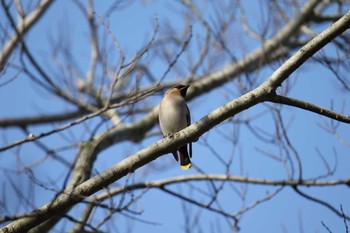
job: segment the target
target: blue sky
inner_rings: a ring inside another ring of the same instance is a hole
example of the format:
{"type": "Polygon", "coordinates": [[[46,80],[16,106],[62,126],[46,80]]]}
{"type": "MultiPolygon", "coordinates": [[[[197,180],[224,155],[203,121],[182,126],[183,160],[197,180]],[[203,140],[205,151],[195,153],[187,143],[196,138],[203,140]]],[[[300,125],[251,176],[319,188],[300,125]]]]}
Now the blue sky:
{"type": "MultiPolygon", "coordinates": [[[[286,179],[284,168],[278,163],[260,153],[261,149],[277,154],[279,148],[257,140],[245,126],[240,126],[238,143],[234,145],[222,137],[219,132],[232,136],[237,130],[234,125],[226,122],[207,133],[194,146],[193,163],[207,173],[221,174],[225,172],[224,168],[204,143],[208,142],[223,159],[233,158],[231,174],[250,176],[257,178],[276,179],[286,179]]],[[[334,232],[345,232],[342,220],[329,210],[298,196],[291,187],[286,187],[272,199],[247,212],[239,223],[242,233],[255,232],[301,232],[300,227],[306,232],[327,232],[320,222],[323,221],[334,232]]],[[[75,58],[82,74],[86,73],[89,63],[90,50],[89,32],[83,15],[71,1],[64,0],[55,2],[43,18],[30,32],[27,37],[31,50],[53,78],[58,79],[58,72],[52,66],[50,49],[59,39],[71,41],[72,45],[69,51],[75,58]]],[[[349,147],[341,143],[333,136],[325,132],[319,125],[330,120],[305,111],[285,106],[281,112],[288,130],[288,134],[302,160],[304,178],[313,178],[324,172],[324,165],[317,154],[316,149],[322,152],[331,165],[337,162],[337,171],[330,179],[338,179],[348,177],[349,147]],[[336,161],[333,155],[335,150],[338,156],[336,161]]],[[[230,232],[228,224],[221,216],[199,209],[188,204],[183,205],[179,200],[159,190],[150,190],[131,208],[141,213],[137,218],[155,223],[149,224],[116,214],[110,224],[116,225],[119,232],[185,232],[186,218],[184,210],[191,216],[198,216],[201,232],[216,232],[218,225],[222,232],[230,232]]],[[[118,40],[128,60],[134,56],[152,36],[155,15],[159,20],[159,35],[166,30],[166,23],[170,23],[176,30],[186,27],[180,11],[184,7],[176,1],[136,1],[111,14],[108,24],[113,34],[118,40]]],[[[0,89],[0,118],[9,117],[34,116],[43,113],[55,113],[72,107],[41,89],[25,76],[21,75],[15,80],[0,89]]],[[[330,72],[314,62],[309,61],[290,77],[290,83],[294,86],[287,95],[329,108],[333,100],[335,110],[341,110],[344,103],[344,114],[349,111],[347,104],[350,100],[348,93],[340,90],[341,87],[330,72]]],[[[24,144],[19,150],[11,149],[0,154],[1,173],[16,176],[16,181],[25,189],[31,190],[27,173],[16,174],[15,169],[40,160],[46,154],[36,146],[31,144],[24,144]]],[[[183,172],[170,155],[166,155],[135,172],[130,179],[136,182],[156,180],[172,177],[199,173],[194,169],[183,172]],[[166,163],[166,171],[157,171],[157,167],[166,163]]],[[[234,83],[228,83],[222,88],[211,92],[188,103],[192,113],[192,122],[196,121],[213,110],[239,95],[234,83]]],[[[125,142],[110,148],[100,153],[95,166],[94,174],[101,172],[125,157],[134,153],[161,138],[158,126],[152,131],[157,135],[136,144],[125,142]]],[[[37,178],[56,188],[61,187],[66,171],[64,166],[50,157],[33,169],[37,178]]],[[[338,186],[326,188],[300,188],[305,192],[314,194],[332,204],[338,209],[341,204],[347,214],[350,210],[347,187],[338,186]]],[[[64,146],[70,139],[87,140],[86,128],[99,122],[97,118],[65,131],[66,139],[56,134],[39,141],[53,148],[64,146]]],[[[233,120],[242,119],[265,113],[251,124],[267,131],[275,125],[271,114],[265,106],[256,106],[235,116],[233,120]]],[[[247,206],[274,191],[275,187],[232,183],[237,190],[246,190],[247,206]]],[[[226,184],[219,198],[225,209],[235,212],[239,210],[242,204],[240,197],[226,184]]],[[[22,138],[26,135],[19,129],[0,129],[2,139],[1,146],[22,138]]],[[[197,48],[203,36],[200,25],[197,21],[193,26],[193,35],[188,52],[195,56],[198,52],[197,48]]],[[[40,206],[52,198],[54,194],[36,185],[33,189],[35,205],[40,206]]],[[[159,61],[153,61],[147,54],[143,59],[149,63],[154,76],[161,77],[168,67],[159,61]]],[[[247,39],[243,47],[231,48],[239,58],[245,50],[254,51],[260,44],[247,39]]],[[[205,200],[202,196],[192,191],[187,184],[171,186],[172,190],[183,192],[198,200],[205,200]]],[[[7,202],[15,208],[17,204],[13,189],[6,188],[7,202]]],[[[259,71],[259,79],[266,80],[274,70],[272,66],[259,71]]],[[[76,150],[68,150],[57,153],[70,162],[75,154],[76,150]]],[[[108,1],[96,3],[96,13],[103,16],[108,1]]],[[[349,126],[342,123],[339,132],[346,141],[349,134],[349,126]]],[[[51,126],[41,126],[28,129],[35,134],[48,131],[51,126]]],[[[212,17],[212,4],[201,4],[208,19],[212,17]]],[[[174,70],[167,75],[165,81],[182,79],[174,70]]],[[[151,97],[149,104],[155,104],[160,101],[161,93],[151,97]]],[[[5,176],[1,176],[0,183],[5,187],[11,187],[5,176]]],[[[69,213],[79,217],[83,209],[78,207],[69,213]]],[[[99,210],[96,214],[97,218],[101,219],[107,211],[99,210]]],[[[9,70],[0,80],[12,77],[13,71],[9,70]]],[[[243,29],[236,25],[237,29],[232,36],[239,36],[243,29]]],[[[123,179],[110,186],[124,185],[128,180],[123,179]]],[[[113,48],[111,40],[107,39],[106,48],[113,48]]],[[[327,46],[324,51],[331,52],[332,46],[327,46]]],[[[178,61],[185,63],[186,54],[178,61]]],[[[225,60],[225,64],[217,64],[217,69],[229,62],[225,60]]],[[[191,222],[193,228],[198,227],[198,223],[191,222]]],[[[248,10],[255,12],[254,4],[248,10]]],[[[116,197],[115,204],[119,202],[121,197],[116,197]]],[[[196,184],[201,188],[206,184],[196,184]]],[[[135,191],[136,195],[143,191],[135,191]]]]}

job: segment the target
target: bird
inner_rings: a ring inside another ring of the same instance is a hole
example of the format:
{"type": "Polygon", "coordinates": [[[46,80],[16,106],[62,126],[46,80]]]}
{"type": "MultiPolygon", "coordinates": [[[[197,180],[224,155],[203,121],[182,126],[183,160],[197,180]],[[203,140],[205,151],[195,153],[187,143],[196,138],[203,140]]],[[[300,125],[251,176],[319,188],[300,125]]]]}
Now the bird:
{"type": "MultiPolygon", "coordinates": [[[[191,119],[190,112],[185,100],[186,94],[188,89],[190,85],[177,84],[172,87],[165,93],[163,98],[160,103],[159,110],[159,119],[160,127],[162,132],[165,137],[171,134],[179,131],[185,128],[191,124],[191,119]]],[[[192,158],[192,143],[188,143],[190,144],[183,145],[177,150],[172,152],[173,155],[176,161],[178,161],[178,151],[180,156],[180,164],[182,169],[185,170],[191,168],[192,164],[190,158],[192,158]],[[188,152],[187,145],[189,145],[189,154],[188,152]]]]}

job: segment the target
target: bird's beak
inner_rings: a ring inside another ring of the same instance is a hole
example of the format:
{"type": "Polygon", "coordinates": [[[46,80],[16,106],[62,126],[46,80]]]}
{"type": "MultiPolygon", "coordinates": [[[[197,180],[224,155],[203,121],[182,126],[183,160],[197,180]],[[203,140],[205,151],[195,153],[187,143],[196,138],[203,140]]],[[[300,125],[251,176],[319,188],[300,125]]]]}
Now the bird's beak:
{"type": "Polygon", "coordinates": [[[191,86],[189,85],[185,85],[184,88],[183,86],[181,90],[186,90],[191,86]]]}

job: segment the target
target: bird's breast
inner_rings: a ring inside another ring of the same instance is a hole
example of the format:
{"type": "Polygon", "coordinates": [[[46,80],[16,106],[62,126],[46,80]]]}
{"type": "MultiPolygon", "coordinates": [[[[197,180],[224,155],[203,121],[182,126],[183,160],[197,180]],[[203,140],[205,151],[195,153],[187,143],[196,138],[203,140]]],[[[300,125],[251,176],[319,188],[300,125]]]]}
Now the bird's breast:
{"type": "Polygon", "coordinates": [[[165,135],[179,131],[184,128],[187,127],[187,117],[186,119],[187,109],[186,104],[184,100],[182,99],[174,99],[169,101],[165,98],[161,103],[160,110],[160,114],[159,119],[161,128],[164,135],[165,135]]]}

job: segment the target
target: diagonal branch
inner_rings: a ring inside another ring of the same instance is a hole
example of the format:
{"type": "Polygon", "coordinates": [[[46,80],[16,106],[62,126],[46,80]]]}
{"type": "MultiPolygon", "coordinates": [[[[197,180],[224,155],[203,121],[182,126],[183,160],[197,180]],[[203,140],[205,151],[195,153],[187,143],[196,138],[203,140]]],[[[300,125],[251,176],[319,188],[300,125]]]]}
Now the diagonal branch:
{"type": "Polygon", "coordinates": [[[224,216],[227,217],[231,218],[234,222],[234,226],[238,227],[237,226],[238,222],[238,218],[233,214],[228,213],[224,211],[213,207],[203,203],[194,199],[189,198],[181,194],[175,192],[171,190],[164,187],[160,187],[160,191],[161,190],[169,194],[178,198],[186,201],[187,202],[197,206],[208,210],[224,216]]]}
{"type": "Polygon", "coordinates": [[[298,187],[294,187],[294,191],[298,193],[301,196],[309,200],[319,204],[329,209],[333,212],[340,217],[344,217],[344,219],[349,220],[350,220],[350,217],[348,216],[343,215],[343,214],[330,204],[325,201],[319,199],[309,195],[301,191],[300,190],[298,187]]]}
{"type": "Polygon", "coordinates": [[[304,101],[297,99],[289,97],[279,95],[275,95],[275,96],[268,100],[271,102],[287,105],[295,107],[302,109],[322,115],[340,122],[349,123],[350,123],[350,116],[342,114],[336,112],[304,101]]]}
{"type": "MultiPolygon", "coordinates": [[[[14,50],[15,48],[22,38],[32,27],[41,17],[46,11],[48,8],[54,1],[50,0],[41,0],[40,4],[17,25],[15,31],[5,44],[3,48],[0,52],[0,71],[2,71],[8,58],[14,50]]],[[[2,0],[2,4],[4,8],[6,7],[4,1],[2,0]]]]}

